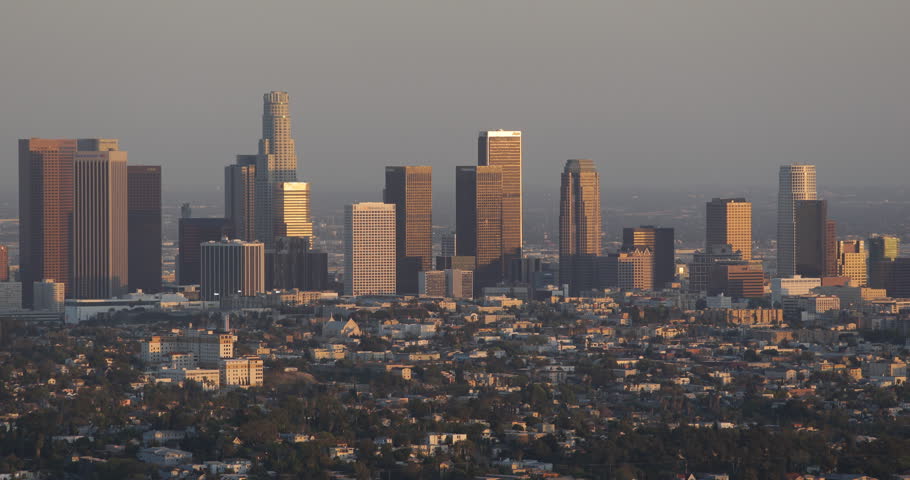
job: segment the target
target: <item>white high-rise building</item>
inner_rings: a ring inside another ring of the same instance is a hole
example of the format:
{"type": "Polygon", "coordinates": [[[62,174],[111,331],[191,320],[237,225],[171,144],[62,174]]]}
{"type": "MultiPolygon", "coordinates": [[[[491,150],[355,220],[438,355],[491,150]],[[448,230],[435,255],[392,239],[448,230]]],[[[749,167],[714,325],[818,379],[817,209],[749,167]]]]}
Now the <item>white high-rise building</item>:
{"type": "Polygon", "coordinates": [[[310,193],[309,184],[305,182],[282,182],[276,184],[274,199],[275,203],[275,214],[274,221],[276,237],[313,237],[313,231],[310,212],[310,193]]]}
{"type": "Polygon", "coordinates": [[[793,164],[781,166],[779,174],[778,214],[777,229],[777,277],[790,277],[796,274],[796,200],[817,200],[816,183],[816,169],[814,165],[793,164]]]}
{"type": "Polygon", "coordinates": [[[263,241],[267,250],[272,248],[275,235],[274,214],[274,196],[277,184],[281,182],[296,182],[297,157],[294,142],[290,134],[289,96],[287,92],[273,91],[264,95],[264,109],[262,119],[262,133],[255,168],[255,221],[258,240],[263,241]]]}
{"type": "Polygon", "coordinates": [[[344,252],[344,278],[345,294],[357,296],[370,295],[394,295],[396,291],[396,212],[394,204],[364,202],[345,206],[344,252]]]}

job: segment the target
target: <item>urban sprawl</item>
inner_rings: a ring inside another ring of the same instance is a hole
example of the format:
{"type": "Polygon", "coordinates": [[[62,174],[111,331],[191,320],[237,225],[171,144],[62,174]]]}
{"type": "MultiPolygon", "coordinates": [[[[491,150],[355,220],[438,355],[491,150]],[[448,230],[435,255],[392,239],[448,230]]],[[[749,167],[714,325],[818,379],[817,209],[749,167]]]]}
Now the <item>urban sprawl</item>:
{"type": "Polygon", "coordinates": [[[606,251],[598,169],[593,159],[567,159],[560,179],[558,250],[525,243],[523,214],[522,131],[480,131],[477,164],[455,167],[455,226],[433,226],[432,166],[386,166],[382,199],[344,206],[343,226],[320,224],[311,218],[311,184],[300,180],[286,91],[265,93],[258,153],[238,155],[224,170],[224,217],[193,217],[189,203],[182,206],[172,268],[163,268],[161,166],[130,165],[118,139],[24,139],[19,141],[19,241],[0,247],[0,479],[713,479],[862,480],[910,479],[910,387],[906,384],[910,326],[910,257],[900,256],[901,237],[892,231],[842,239],[829,215],[837,206],[817,197],[815,165],[792,164],[780,166],[776,241],[771,249],[755,247],[751,203],[747,198],[714,198],[705,203],[705,242],[694,252],[680,249],[672,225],[625,226],[619,249],[606,251]]]}

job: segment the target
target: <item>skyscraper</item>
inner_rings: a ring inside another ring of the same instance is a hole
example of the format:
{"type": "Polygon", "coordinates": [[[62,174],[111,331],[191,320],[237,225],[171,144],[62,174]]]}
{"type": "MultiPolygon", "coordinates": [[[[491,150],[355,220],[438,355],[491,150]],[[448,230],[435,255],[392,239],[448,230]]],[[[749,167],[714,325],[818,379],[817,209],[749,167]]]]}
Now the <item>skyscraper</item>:
{"type": "Polygon", "coordinates": [[[868,238],[869,263],[882,260],[893,260],[899,256],[900,252],[900,238],[895,236],[887,235],[876,235],[868,238]]]}
{"type": "Polygon", "coordinates": [[[360,296],[369,295],[392,295],[396,293],[396,209],[394,204],[371,202],[364,202],[345,206],[344,252],[344,290],[346,295],[360,296]]]}
{"type": "Polygon", "coordinates": [[[384,203],[396,205],[396,239],[397,271],[397,290],[399,294],[418,294],[418,272],[432,270],[432,166],[387,166],[385,171],[384,203]]]}
{"type": "Polygon", "coordinates": [[[648,247],[653,253],[653,264],[654,268],[653,279],[653,288],[663,288],[675,279],[675,235],[674,228],[649,226],[643,226],[636,228],[624,228],[622,250],[629,251],[636,247],[648,247]]]}
{"type": "Polygon", "coordinates": [[[796,200],[795,205],[795,273],[804,277],[811,277],[832,276],[837,274],[830,271],[828,265],[834,253],[830,251],[827,212],[827,200],[796,200]]]}
{"type": "Polygon", "coordinates": [[[34,282],[46,279],[65,284],[66,295],[71,291],[71,276],[73,192],[73,162],[78,142],[73,139],[19,139],[19,213],[20,277],[23,284],[23,304],[27,309],[33,306],[33,290],[31,286],[34,282]]]}
{"type": "Polygon", "coordinates": [[[200,293],[203,300],[212,301],[231,296],[252,296],[265,291],[265,270],[264,247],[261,242],[245,242],[239,239],[229,240],[225,237],[218,241],[209,241],[201,244],[200,251],[201,272],[200,293]]]}
{"type": "Polygon", "coordinates": [[[867,254],[863,240],[853,240],[851,241],[839,241],[837,244],[837,260],[838,276],[846,277],[850,278],[852,285],[858,287],[867,286],[867,254]]]}
{"type": "Polygon", "coordinates": [[[313,227],[310,214],[310,193],[309,184],[304,182],[280,182],[275,184],[274,195],[275,210],[274,215],[275,237],[313,237],[313,227]]]}
{"type": "Polygon", "coordinates": [[[181,285],[192,285],[199,284],[201,279],[201,249],[200,245],[204,242],[217,241],[230,232],[230,224],[225,218],[180,218],[178,226],[177,282],[181,285]]]}
{"type": "Polygon", "coordinates": [[[273,283],[272,288],[288,290],[296,288],[302,290],[322,290],[327,288],[327,253],[311,251],[311,237],[275,237],[275,258],[272,277],[273,283]]]}
{"type": "Polygon", "coordinates": [[[793,164],[780,166],[779,183],[777,230],[777,277],[791,277],[797,273],[796,266],[796,200],[816,200],[816,169],[814,165],[793,164]]]}
{"type": "Polygon", "coordinates": [[[273,91],[264,95],[264,110],[262,118],[262,137],[260,141],[255,170],[255,221],[257,237],[264,243],[267,250],[272,248],[275,233],[274,216],[274,193],[277,183],[296,181],[297,158],[294,141],[290,133],[289,97],[286,92],[273,91]]]}
{"type": "Polygon", "coordinates": [[[128,292],[128,211],[127,152],[118,150],[116,143],[109,140],[92,146],[106,150],[76,152],[74,162],[74,180],[73,263],[73,297],[85,299],[99,299],[115,297],[128,292]]]}
{"type": "Polygon", "coordinates": [[[255,220],[255,187],[256,155],[237,155],[235,164],[225,166],[225,218],[231,222],[233,232],[235,237],[246,241],[252,241],[256,239],[255,220]]]}
{"type": "Polygon", "coordinates": [[[887,285],[887,295],[893,298],[910,298],[910,257],[897,257],[891,264],[889,268],[889,275],[887,285]]]}
{"type": "Polygon", "coordinates": [[[134,291],[139,289],[149,293],[156,293],[161,290],[162,278],[162,241],[161,178],[161,166],[147,166],[131,165],[127,167],[128,199],[128,250],[129,290],[134,291]]]}
{"type": "Polygon", "coordinates": [[[715,198],[706,204],[706,248],[711,245],[731,245],[734,250],[739,250],[742,254],[742,259],[746,261],[752,260],[752,204],[744,198],[715,198]]]}
{"type": "Polygon", "coordinates": [[[889,284],[894,260],[899,257],[900,251],[900,240],[898,237],[886,235],[876,235],[868,238],[868,254],[867,283],[872,288],[886,288],[889,284]]]}
{"type": "Polygon", "coordinates": [[[456,212],[457,256],[474,257],[475,261],[474,276],[475,293],[481,291],[483,287],[495,286],[502,278],[503,274],[502,205],[503,199],[502,186],[503,172],[500,166],[456,166],[456,212]]]}
{"type": "Polygon", "coordinates": [[[521,258],[522,252],[523,231],[522,168],[522,131],[511,131],[497,130],[480,132],[478,140],[478,166],[499,166],[502,170],[502,209],[501,232],[503,257],[503,269],[508,269],[514,259],[521,258]]]}
{"type": "Polygon", "coordinates": [[[4,245],[0,245],[0,282],[9,282],[9,262],[8,247],[4,245]]]}
{"type": "Polygon", "coordinates": [[[596,263],[594,259],[601,254],[601,231],[602,225],[599,175],[592,160],[567,160],[561,179],[559,226],[559,280],[561,284],[568,284],[573,296],[581,291],[595,288],[596,280],[596,263]]]}

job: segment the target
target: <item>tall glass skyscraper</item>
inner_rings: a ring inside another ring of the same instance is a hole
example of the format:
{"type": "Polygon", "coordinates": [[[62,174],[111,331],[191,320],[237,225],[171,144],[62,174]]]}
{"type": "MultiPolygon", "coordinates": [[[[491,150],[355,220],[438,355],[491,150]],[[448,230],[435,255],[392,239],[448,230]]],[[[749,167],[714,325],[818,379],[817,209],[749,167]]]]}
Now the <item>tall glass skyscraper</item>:
{"type": "Polygon", "coordinates": [[[567,160],[561,179],[560,208],[559,221],[559,280],[561,284],[568,284],[573,295],[582,290],[594,288],[596,279],[595,260],[601,253],[601,234],[602,224],[599,175],[592,160],[567,160]]]}
{"type": "Polygon", "coordinates": [[[503,241],[502,237],[503,199],[503,169],[498,166],[458,166],[456,170],[456,212],[457,256],[473,257],[475,261],[474,289],[477,293],[481,292],[483,287],[496,286],[503,278],[503,241]]]}
{"type": "Polygon", "coordinates": [[[511,131],[497,130],[480,132],[478,140],[478,166],[499,166],[502,171],[502,200],[501,237],[503,257],[503,272],[507,275],[513,260],[521,258],[522,254],[523,229],[522,168],[522,131],[511,131]]]}
{"type": "Polygon", "coordinates": [[[128,197],[129,286],[131,292],[140,289],[147,293],[156,293],[161,290],[162,282],[162,221],[161,198],[161,166],[132,165],[127,167],[128,197]]]}
{"type": "Polygon", "coordinates": [[[73,212],[73,165],[77,144],[76,139],[46,139],[33,138],[19,140],[19,212],[20,272],[23,296],[23,306],[30,309],[33,305],[32,284],[46,279],[64,284],[67,296],[71,293],[72,218],[73,212]]]}
{"type": "Polygon", "coordinates": [[[778,214],[777,227],[777,277],[791,277],[796,274],[796,202],[800,200],[816,200],[817,196],[816,187],[816,169],[814,165],[793,164],[781,166],[779,174],[778,214]]]}
{"type": "Polygon", "coordinates": [[[418,272],[432,270],[432,166],[386,166],[385,173],[384,203],[396,205],[396,245],[397,267],[397,290],[399,294],[418,294],[418,272]]]}
{"type": "Polygon", "coordinates": [[[128,197],[127,152],[118,150],[116,144],[95,146],[106,150],[80,151],[75,154],[74,165],[73,265],[73,297],[85,299],[104,299],[122,295],[128,292],[128,197]]]}

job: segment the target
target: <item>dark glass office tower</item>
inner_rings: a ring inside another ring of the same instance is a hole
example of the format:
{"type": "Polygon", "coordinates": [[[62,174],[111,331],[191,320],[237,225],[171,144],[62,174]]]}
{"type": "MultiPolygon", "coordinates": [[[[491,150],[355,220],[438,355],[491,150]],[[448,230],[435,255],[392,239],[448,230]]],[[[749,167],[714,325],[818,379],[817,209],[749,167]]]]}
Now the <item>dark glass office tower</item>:
{"type": "Polygon", "coordinates": [[[161,289],[161,269],[162,247],[161,243],[162,227],[161,192],[161,166],[129,165],[127,169],[128,197],[128,237],[129,285],[131,291],[142,290],[148,293],[158,293],[161,289]]]}

